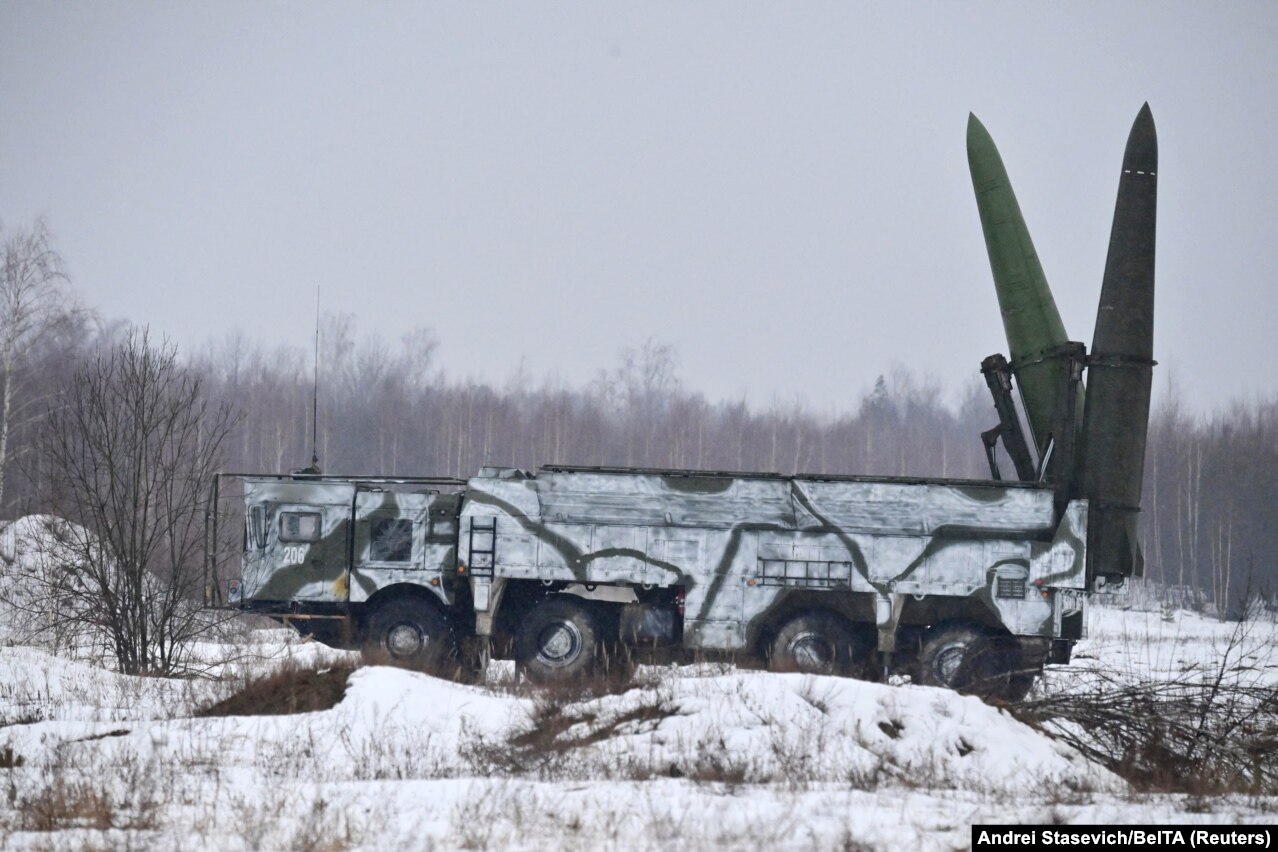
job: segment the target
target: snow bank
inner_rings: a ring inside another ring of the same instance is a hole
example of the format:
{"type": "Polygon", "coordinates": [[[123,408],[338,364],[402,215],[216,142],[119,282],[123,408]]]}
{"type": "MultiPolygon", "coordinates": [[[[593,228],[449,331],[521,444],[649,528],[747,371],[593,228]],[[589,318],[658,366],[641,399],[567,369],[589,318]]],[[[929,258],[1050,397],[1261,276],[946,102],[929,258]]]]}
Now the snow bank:
{"type": "Polygon", "coordinates": [[[56,653],[88,659],[100,659],[106,647],[107,636],[87,618],[67,617],[75,601],[52,599],[56,589],[64,585],[57,576],[78,563],[77,548],[89,539],[84,528],[53,515],[29,515],[4,525],[0,532],[0,644],[37,644],[56,653]]]}
{"type": "MultiPolygon", "coordinates": [[[[715,665],[641,670],[637,686],[616,695],[570,697],[502,685],[462,685],[392,668],[366,667],[351,675],[345,699],[327,711],[275,717],[187,718],[189,709],[216,698],[225,684],[126,677],[30,649],[14,648],[0,662],[0,717],[0,748],[24,764],[7,770],[13,799],[0,798],[0,848],[401,848],[624,849],[777,848],[949,849],[966,846],[972,822],[1266,822],[1278,803],[1265,797],[1227,797],[1204,802],[1171,795],[1132,795],[1120,780],[1059,743],[978,700],[935,689],[733,669],[715,665]],[[110,828],[95,828],[69,817],[49,831],[30,826],[31,804],[79,789],[98,790],[107,802],[110,828]],[[17,719],[21,696],[44,709],[42,718],[17,719]]],[[[1066,688],[1111,664],[1137,678],[1211,661],[1234,627],[1186,615],[1165,622],[1157,615],[1097,611],[1078,662],[1053,673],[1047,687],[1066,688]]],[[[250,657],[301,655],[323,664],[325,656],[278,631],[261,631],[250,657]]],[[[1273,625],[1256,625],[1240,661],[1268,674],[1273,625]]]]}

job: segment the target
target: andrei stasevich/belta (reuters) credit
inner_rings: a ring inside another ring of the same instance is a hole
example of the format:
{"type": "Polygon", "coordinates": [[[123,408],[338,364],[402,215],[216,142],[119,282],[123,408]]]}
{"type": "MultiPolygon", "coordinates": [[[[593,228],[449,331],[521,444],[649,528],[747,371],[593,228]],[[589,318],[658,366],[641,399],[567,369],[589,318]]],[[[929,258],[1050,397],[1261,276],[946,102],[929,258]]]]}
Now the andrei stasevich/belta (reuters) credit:
{"type": "Polygon", "coordinates": [[[1024,825],[972,825],[972,850],[994,850],[1064,848],[1076,850],[1154,847],[1173,850],[1220,850],[1244,848],[1267,849],[1278,835],[1278,828],[1265,825],[1235,826],[1185,824],[1165,826],[1142,825],[1137,826],[1085,825],[1062,826],[1024,825]]]}

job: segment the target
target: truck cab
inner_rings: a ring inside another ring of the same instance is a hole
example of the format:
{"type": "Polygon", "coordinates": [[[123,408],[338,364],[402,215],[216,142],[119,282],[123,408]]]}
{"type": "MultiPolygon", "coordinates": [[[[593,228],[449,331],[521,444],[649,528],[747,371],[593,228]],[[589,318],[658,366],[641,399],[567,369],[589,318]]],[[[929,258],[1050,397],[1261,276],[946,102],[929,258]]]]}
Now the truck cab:
{"type": "Polygon", "coordinates": [[[432,599],[445,609],[455,603],[457,527],[461,481],[435,478],[340,477],[219,474],[216,480],[217,505],[229,510],[210,520],[209,602],[272,617],[337,647],[357,648],[365,615],[387,596],[413,595],[432,599]],[[218,539],[231,538],[239,517],[243,519],[238,549],[218,539]]]}

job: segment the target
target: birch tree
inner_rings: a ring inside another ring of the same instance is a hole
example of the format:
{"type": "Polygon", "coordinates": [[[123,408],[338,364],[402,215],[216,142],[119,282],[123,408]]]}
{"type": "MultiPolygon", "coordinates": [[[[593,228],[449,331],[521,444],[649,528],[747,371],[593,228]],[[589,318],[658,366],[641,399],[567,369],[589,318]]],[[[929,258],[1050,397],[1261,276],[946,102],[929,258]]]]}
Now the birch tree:
{"type": "Polygon", "coordinates": [[[10,439],[16,423],[29,407],[16,405],[15,396],[19,373],[33,350],[41,343],[45,335],[73,309],[65,287],[67,281],[61,258],[52,246],[50,234],[44,220],[37,220],[32,226],[6,232],[0,223],[0,237],[3,247],[3,265],[0,271],[0,507],[4,500],[5,475],[12,452],[10,439]]]}

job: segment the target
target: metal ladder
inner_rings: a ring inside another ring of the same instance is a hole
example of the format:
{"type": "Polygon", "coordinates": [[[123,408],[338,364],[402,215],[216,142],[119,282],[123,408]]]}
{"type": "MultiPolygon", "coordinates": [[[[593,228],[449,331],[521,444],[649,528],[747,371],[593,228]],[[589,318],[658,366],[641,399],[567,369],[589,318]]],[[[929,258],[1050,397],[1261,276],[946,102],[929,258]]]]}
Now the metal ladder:
{"type": "Polygon", "coordinates": [[[470,563],[469,568],[472,576],[485,577],[492,577],[494,572],[496,544],[496,516],[491,517],[486,524],[480,519],[472,516],[470,520],[469,537],[469,555],[470,563]],[[487,534],[488,547],[476,547],[476,533],[480,533],[480,542],[487,534]]]}

